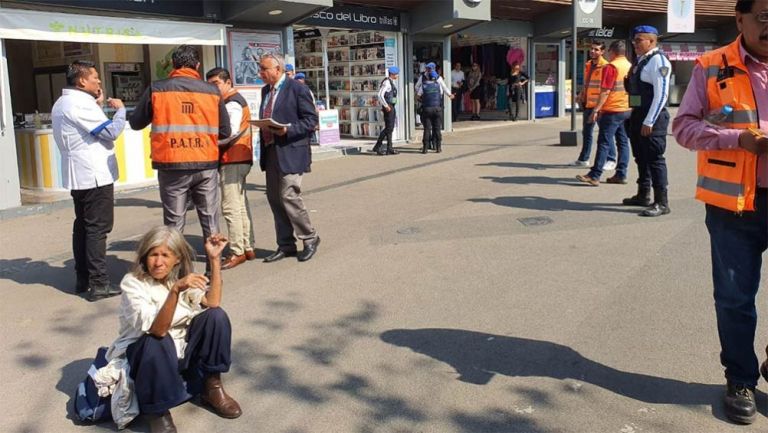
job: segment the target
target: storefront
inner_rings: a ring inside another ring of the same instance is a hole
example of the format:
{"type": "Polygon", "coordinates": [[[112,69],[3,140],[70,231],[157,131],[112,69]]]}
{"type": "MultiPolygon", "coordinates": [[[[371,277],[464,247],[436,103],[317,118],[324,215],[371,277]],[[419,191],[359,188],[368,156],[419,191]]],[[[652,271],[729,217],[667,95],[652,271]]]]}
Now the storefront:
{"type": "MultiPolygon", "coordinates": [[[[400,66],[402,79],[404,75],[403,36],[401,32],[401,16],[396,11],[348,6],[336,6],[315,14],[295,25],[293,42],[296,71],[305,73],[307,83],[317,99],[324,101],[327,108],[338,110],[341,136],[353,138],[377,138],[384,127],[383,116],[377,97],[379,87],[386,76],[387,67],[400,66]]],[[[398,118],[403,119],[404,106],[408,103],[404,91],[403,79],[395,81],[399,96],[396,108],[398,118]]],[[[393,140],[405,140],[405,122],[398,122],[393,135],[393,140]]]]}
{"type": "MultiPolygon", "coordinates": [[[[89,60],[97,64],[105,96],[122,99],[130,112],[150,81],[166,78],[172,68],[170,56],[175,46],[185,44],[197,46],[201,54],[203,71],[216,65],[216,46],[226,45],[224,25],[183,22],[145,18],[138,19],[2,8],[0,15],[0,38],[8,65],[8,83],[10,98],[4,105],[14,113],[14,139],[20,187],[41,190],[62,190],[60,167],[61,156],[52,135],[50,124],[51,107],[66,84],[66,66],[74,60],[89,60]]],[[[137,185],[153,183],[156,175],[149,160],[149,129],[134,131],[128,127],[114,144],[120,175],[116,185],[137,185]]]]}
{"type": "Polygon", "coordinates": [[[661,49],[669,59],[672,65],[672,73],[670,77],[670,86],[669,103],[673,105],[679,105],[681,101],[691,77],[691,76],[696,59],[706,52],[716,48],[714,44],[700,43],[680,43],[676,42],[672,43],[662,42],[660,45],[661,49]]]}

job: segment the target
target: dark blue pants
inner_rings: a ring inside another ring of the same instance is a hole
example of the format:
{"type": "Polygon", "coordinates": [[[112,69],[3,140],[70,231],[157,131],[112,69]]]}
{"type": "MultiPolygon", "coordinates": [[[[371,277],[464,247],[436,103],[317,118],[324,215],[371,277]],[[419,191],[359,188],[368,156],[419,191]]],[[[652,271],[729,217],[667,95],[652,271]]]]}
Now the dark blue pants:
{"type": "Polygon", "coordinates": [[[640,187],[657,190],[666,190],[668,185],[666,161],[664,155],[666,148],[666,138],[669,121],[669,114],[666,109],[662,111],[653,127],[651,136],[643,137],[640,132],[645,115],[642,110],[634,109],[630,120],[630,139],[633,156],[638,167],[638,178],[637,182],[640,187]]]}
{"type": "Polygon", "coordinates": [[[768,194],[764,188],[758,190],[755,212],[743,212],[740,216],[733,212],[709,205],[706,206],[706,225],[710,234],[715,307],[719,337],[721,345],[721,362],[725,369],[726,379],[734,383],[755,387],[759,376],[757,356],[754,351],[754,343],[757,321],[755,301],[760,282],[762,255],[768,247],[768,194]]]}
{"type": "Polygon", "coordinates": [[[423,107],[422,122],[424,128],[422,141],[424,150],[428,149],[431,143],[435,143],[436,149],[440,149],[442,140],[441,130],[442,126],[443,108],[439,106],[437,107],[423,107]]]}
{"type": "MultiPolygon", "coordinates": [[[[591,153],[593,141],[593,131],[596,123],[588,123],[593,112],[593,108],[585,108],[583,112],[582,135],[583,143],[581,152],[578,158],[579,161],[589,161],[591,153]]],[[[606,159],[614,161],[616,160],[616,147],[612,145],[609,149],[608,158],[606,159]]]]}
{"type": "MultiPolygon", "coordinates": [[[[588,176],[594,179],[600,179],[603,171],[603,166],[607,160],[611,159],[611,149],[615,152],[618,148],[618,161],[615,175],[621,178],[626,178],[629,159],[629,142],[625,127],[625,123],[629,116],[629,112],[621,112],[617,113],[603,113],[598,120],[599,127],[598,144],[595,160],[593,166],[588,174],[588,176]]],[[[616,155],[614,154],[612,159],[616,160],[616,155]]]]}
{"type": "Polygon", "coordinates": [[[210,308],[193,319],[188,330],[186,351],[184,359],[178,360],[173,340],[169,335],[159,338],[146,334],[127,348],[127,357],[130,367],[130,375],[134,382],[141,414],[160,414],[188,400],[201,392],[204,379],[208,374],[228,372],[231,362],[231,327],[229,319],[222,308],[210,308]]]}

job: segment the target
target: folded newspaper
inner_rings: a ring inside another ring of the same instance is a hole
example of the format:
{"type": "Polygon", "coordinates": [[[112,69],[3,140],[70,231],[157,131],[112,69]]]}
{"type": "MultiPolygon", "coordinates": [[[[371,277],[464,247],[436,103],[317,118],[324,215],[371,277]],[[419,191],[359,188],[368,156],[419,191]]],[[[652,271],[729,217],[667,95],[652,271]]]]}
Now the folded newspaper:
{"type": "Polygon", "coordinates": [[[287,128],[292,124],[288,123],[286,124],[275,121],[273,118],[268,118],[266,119],[259,119],[250,121],[251,125],[261,128],[266,127],[279,129],[282,128],[287,128]]]}

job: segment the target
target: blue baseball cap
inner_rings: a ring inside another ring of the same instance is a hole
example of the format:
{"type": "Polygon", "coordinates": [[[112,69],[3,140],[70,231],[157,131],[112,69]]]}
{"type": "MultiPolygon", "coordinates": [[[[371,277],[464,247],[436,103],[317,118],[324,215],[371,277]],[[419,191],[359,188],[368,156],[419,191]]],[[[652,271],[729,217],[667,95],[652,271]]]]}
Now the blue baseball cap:
{"type": "Polygon", "coordinates": [[[658,29],[654,27],[649,25],[642,25],[635,27],[632,32],[633,37],[636,34],[640,33],[644,33],[657,35],[659,34],[658,29]]]}
{"type": "Polygon", "coordinates": [[[429,78],[434,80],[438,78],[438,74],[434,71],[433,71],[429,73],[429,78]]]}
{"type": "Polygon", "coordinates": [[[436,70],[436,64],[434,62],[430,62],[426,64],[426,68],[434,70],[435,68],[436,70]]]}
{"type": "Polygon", "coordinates": [[[399,73],[400,72],[398,67],[396,66],[392,66],[388,68],[388,73],[391,75],[398,75],[399,73]]]}
{"type": "Polygon", "coordinates": [[[285,70],[288,71],[294,71],[294,65],[292,64],[286,64],[285,66],[285,70]]]}
{"type": "Polygon", "coordinates": [[[303,72],[299,72],[295,74],[294,78],[297,79],[305,79],[305,74],[303,72]]]}

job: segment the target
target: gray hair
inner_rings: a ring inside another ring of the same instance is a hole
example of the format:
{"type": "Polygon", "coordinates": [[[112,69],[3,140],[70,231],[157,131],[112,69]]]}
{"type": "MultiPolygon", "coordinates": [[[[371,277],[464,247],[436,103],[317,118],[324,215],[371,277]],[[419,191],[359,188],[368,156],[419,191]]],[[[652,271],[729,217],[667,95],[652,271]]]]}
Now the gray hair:
{"type": "Polygon", "coordinates": [[[260,62],[268,58],[274,59],[277,63],[280,71],[285,71],[285,60],[283,56],[277,53],[265,53],[260,56],[260,62]]]}
{"type": "Polygon", "coordinates": [[[195,257],[195,251],[180,232],[175,228],[167,226],[158,226],[151,229],[142,237],[137,248],[136,257],[132,271],[133,275],[138,279],[143,280],[147,280],[152,278],[149,273],[147,265],[147,257],[154,248],[164,245],[176,255],[180,262],[173,267],[166,280],[166,283],[173,284],[193,271],[193,257],[195,257]]]}

